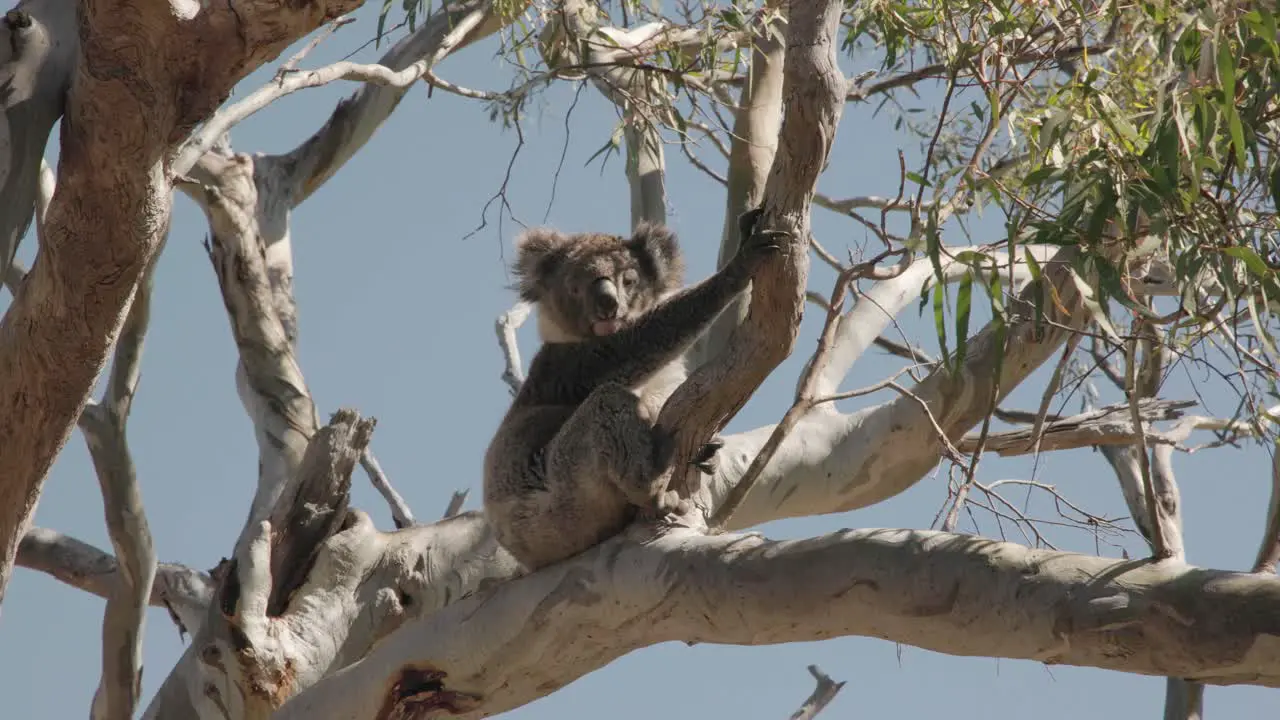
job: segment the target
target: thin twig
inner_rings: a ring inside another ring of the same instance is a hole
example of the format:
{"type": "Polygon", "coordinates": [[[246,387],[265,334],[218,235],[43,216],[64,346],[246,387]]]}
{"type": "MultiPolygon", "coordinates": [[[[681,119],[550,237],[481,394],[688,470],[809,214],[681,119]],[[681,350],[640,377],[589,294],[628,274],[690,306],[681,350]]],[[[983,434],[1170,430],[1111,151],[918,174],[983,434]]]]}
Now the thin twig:
{"type": "MultiPolygon", "coordinates": [[[[891,90],[912,85],[925,79],[940,79],[949,67],[946,63],[936,63],[910,71],[888,77],[868,85],[864,79],[862,83],[851,83],[846,99],[850,101],[862,101],[874,95],[885,93],[891,90]]],[[[1008,62],[1012,64],[1024,64],[1068,59],[1085,54],[1097,54],[1112,49],[1110,42],[1091,46],[1073,46],[1050,53],[1040,52],[1029,52],[1014,56],[1008,62]]]]}
{"type": "Polygon", "coordinates": [[[893,355],[924,365],[935,365],[937,361],[919,348],[891,340],[882,335],[873,340],[873,344],[893,355]]]}
{"type": "Polygon", "coordinates": [[[835,256],[824,248],[817,240],[811,236],[810,239],[810,247],[815,254],[827,264],[838,272],[843,272],[847,269],[845,265],[838,260],[835,256]]]}
{"type": "Polygon", "coordinates": [[[388,504],[395,524],[398,529],[414,526],[415,522],[412,512],[403,498],[395,489],[370,449],[366,447],[360,456],[360,462],[374,488],[381,494],[388,504]]]}
{"type": "Polygon", "coordinates": [[[285,75],[295,71],[302,60],[321,43],[342,27],[355,21],[352,16],[342,16],[329,23],[297,53],[279,67],[275,76],[276,81],[281,81],[285,75]]]}
{"type": "Polygon", "coordinates": [[[724,501],[713,514],[708,524],[709,532],[719,534],[739,507],[786,436],[803,415],[815,405],[814,393],[835,342],[849,284],[857,272],[864,270],[862,266],[845,269],[838,276],[831,295],[831,303],[815,353],[805,370],[795,400],[755,457],[744,475],[729,492],[724,501]]]}
{"type": "Polygon", "coordinates": [[[964,464],[963,456],[947,436],[929,407],[927,402],[905,387],[894,382],[888,384],[887,387],[910,399],[919,405],[925,413],[943,447],[942,455],[959,466],[964,464]]]}
{"type": "Polygon", "coordinates": [[[1067,339],[1060,359],[1041,398],[1041,403],[1038,409],[1029,444],[1033,455],[1038,455],[1044,428],[1052,398],[1058,391],[1066,367],[1081,338],[1080,334],[1071,334],[1067,339]]]}
{"type": "Polygon", "coordinates": [[[816,391],[834,346],[850,284],[855,278],[876,275],[878,271],[877,263],[902,251],[888,250],[866,262],[847,268],[838,275],[831,296],[831,302],[817,348],[802,376],[796,399],[753,460],[745,474],[729,492],[722,504],[714,512],[708,524],[709,532],[716,533],[722,532],[730,518],[744,500],[787,435],[799,420],[821,401],[816,396],[816,391]]]}

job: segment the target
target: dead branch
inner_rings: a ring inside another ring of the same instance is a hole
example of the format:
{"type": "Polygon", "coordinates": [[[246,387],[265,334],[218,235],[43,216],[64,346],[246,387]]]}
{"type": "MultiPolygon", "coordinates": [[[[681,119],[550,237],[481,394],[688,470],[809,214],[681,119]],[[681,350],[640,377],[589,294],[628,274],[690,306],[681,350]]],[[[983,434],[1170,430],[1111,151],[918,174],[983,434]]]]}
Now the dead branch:
{"type": "Polygon", "coordinates": [[[791,715],[790,720],[811,720],[826,708],[844,686],[845,681],[835,682],[815,665],[809,665],[807,669],[816,681],[816,688],[806,701],[796,712],[791,715]]]}
{"type": "Polygon", "coordinates": [[[442,518],[447,519],[453,517],[459,513],[469,494],[469,490],[463,490],[454,492],[442,518]]]}
{"type": "Polygon", "coordinates": [[[508,385],[513,396],[518,393],[524,377],[516,333],[527,319],[533,308],[528,302],[521,301],[498,317],[495,323],[495,330],[505,359],[505,367],[502,378],[508,385]]]}
{"type": "MultiPolygon", "coordinates": [[[[1039,451],[1056,451],[1106,445],[1131,445],[1137,432],[1128,416],[1130,409],[1127,404],[1117,404],[1045,423],[1040,434],[1039,451]]],[[[1037,451],[1033,443],[1035,427],[990,433],[987,439],[986,449],[1006,457],[1026,455],[1037,451]]],[[[1144,426],[1152,422],[1172,420],[1182,417],[1182,410],[1197,404],[1193,401],[1172,401],[1145,399],[1138,402],[1140,420],[1144,426]]],[[[966,435],[956,446],[963,452],[973,452],[977,442],[976,435],[966,435]]],[[[1153,431],[1147,431],[1148,437],[1169,444],[1171,440],[1153,431]]]]}
{"type": "Polygon", "coordinates": [[[306,587],[310,575],[318,570],[319,556],[326,541],[350,522],[347,510],[352,471],[369,441],[375,424],[352,411],[343,408],[332,415],[329,424],[315,431],[286,494],[281,494],[266,519],[254,526],[248,540],[225,568],[216,591],[218,610],[210,613],[199,638],[205,656],[222,670],[204,683],[198,701],[229,710],[229,717],[266,717],[294,691],[295,673],[286,665],[278,665],[280,654],[242,652],[249,646],[269,647],[268,636],[277,633],[268,619],[284,616],[292,599],[306,587]]]}

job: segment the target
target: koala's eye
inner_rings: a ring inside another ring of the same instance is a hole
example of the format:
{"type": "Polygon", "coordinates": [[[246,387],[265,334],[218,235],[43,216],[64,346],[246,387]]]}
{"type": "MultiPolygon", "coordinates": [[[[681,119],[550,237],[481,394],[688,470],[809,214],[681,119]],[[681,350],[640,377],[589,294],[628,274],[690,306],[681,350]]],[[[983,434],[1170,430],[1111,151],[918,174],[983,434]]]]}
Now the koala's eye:
{"type": "Polygon", "coordinates": [[[638,275],[635,270],[627,270],[622,276],[622,283],[624,287],[629,289],[635,285],[638,280],[638,275]]]}

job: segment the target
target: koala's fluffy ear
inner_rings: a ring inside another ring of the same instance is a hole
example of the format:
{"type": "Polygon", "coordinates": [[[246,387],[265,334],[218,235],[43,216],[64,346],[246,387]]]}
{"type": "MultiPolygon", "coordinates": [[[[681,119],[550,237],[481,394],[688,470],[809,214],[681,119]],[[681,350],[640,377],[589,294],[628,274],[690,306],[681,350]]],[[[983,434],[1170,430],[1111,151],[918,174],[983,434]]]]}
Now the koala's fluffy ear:
{"type": "Polygon", "coordinates": [[[661,285],[668,288],[674,288],[683,285],[685,268],[682,254],[676,237],[669,228],[664,225],[645,221],[637,225],[629,244],[644,266],[661,285]]]}
{"type": "Polygon", "coordinates": [[[514,270],[517,280],[517,289],[521,299],[530,302],[537,302],[541,300],[547,281],[554,273],[564,257],[570,238],[562,233],[550,228],[532,228],[518,235],[515,241],[517,256],[514,270]]]}

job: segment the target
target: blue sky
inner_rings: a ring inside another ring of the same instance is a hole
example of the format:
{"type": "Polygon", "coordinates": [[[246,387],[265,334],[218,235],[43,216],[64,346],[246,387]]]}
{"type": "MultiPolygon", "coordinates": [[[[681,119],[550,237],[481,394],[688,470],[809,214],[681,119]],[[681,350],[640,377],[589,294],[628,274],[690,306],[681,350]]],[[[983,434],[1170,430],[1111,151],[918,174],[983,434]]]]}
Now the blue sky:
{"type": "MultiPolygon", "coordinates": [[[[509,400],[492,320],[514,302],[505,265],[516,224],[497,224],[494,204],[488,227],[469,238],[486,200],[500,187],[517,137],[490,123],[483,104],[419,86],[365,149],[293,215],[301,364],[322,416],[343,405],[379,418],[373,449],[420,519],[437,518],[455,489],[471,488],[467,509],[479,506],[481,455],[509,400]]],[[[511,715],[526,720],[611,714],[624,720],[652,717],[655,701],[670,718],[786,718],[813,688],[805,666],[813,662],[847,686],[823,717],[988,719],[1156,716],[1163,701],[1164,679],[1018,661],[951,657],[871,638],[754,648],[669,643],[636,652],[511,715]]],[[[251,499],[257,463],[253,434],[234,391],[235,351],[216,280],[201,244],[208,229],[198,208],[181,196],[175,202],[173,231],[158,270],[151,327],[129,433],[159,558],[207,569],[229,553],[251,499]]],[[[0,614],[0,695],[14,718],[84,717],[100,673],[101,600],[36,573],[17,571],[0,614]]],[[[567,153],[547,222],[569,229],[627,230],[629,206],[621,159],[584,166],[613,131],[614,111],[596,91],[587,88],[565,128],[571,87],[550,93],[528,120],[507,194],[517,216],[529,224],[543,221],[562,151],[567,153]]],[[[1256,445],[1177,456],[1190,562],[1243,570],[1252,562],[1266,506],[1269,459],[1256,445]]],[[[850,105],[820,188],[832,196],[896,192],[898,147],[919,158],[915,140],[892,132],[892,120],[850,105]]],[[[109,549],[97,485],[82,437],[77,433],[63,450],[46,484],[35,522],[109,549]]],[[[683,241],[692,280],[712,272],[723,218],[723,192],[674,151],[668,151],[669,220],[683,241]]],[[[1055,484],[1074,502],[1112,518],[1126,514],[1114,479],[1100,454],[1081,451],[1041,457],[1040,461],[983,459],[982,478],[1032,478],[1055,484]]],[[[771,523],[760,529],[775,538],[802,537],[849,527],[929,527],[946,496],[945,475],[932,475],[891,501],[852,513],[771,523]]],[[[288,97],[233,131],[233,145],[240,152],[284,152],[312,133],[353,86],[340,84],[288,97]]],[[[821,318],[809,309],[796,350],[730,425],[730,433],[778,421],[790,400],[799,369],[815,344],[821,318]]],[[[164,610],[152,610],[148,618],[143,689],[148,700],[184,648],[164,610]]],[[[489,41],[443,63],[440,76],[473,87],[504,90],[511,78],[489,41]]],[[[1241,720],[1276,716],[1280,695],[1260,688],[1210,688],[1207,703],[1211,716],[1241,720]]],[[[373,34],[378,4],[371,4],[308,59],[312,65],[338,60],[373,34]]],[[[815,208],[814,233],[834,252],[867,240],[861,227],[815,208]]],[[[1213,398],[1214,381],[1203,369],[1179,368],[1168,383],[1168,398],[1193,398],[1193,386],[1213,398]]],[[[856,364],[844,387],[864,386],[887,375],[898,363],[875,350],[856,364]]],[[[386,530],[393,527],[384,504],[358,470],[352,500],[386,530]]],[[[1079,532],[1049,532],[1063,548],[1118,557],[1120,552],[1079,532]]],[[[1047,373],[1042,370],[1005,405],[1033,410],[1047,373]]],[[[937,344],[912,307],[900,317],[905,330],[929,349],[937,344]]],[[[827,293],[834,278],[816,262],[810,287],[827,293]]],[[[274,73],[272,64],[241,84],[240,97],[274,73]]],[[[526,362],[537,345],[531,322],[520,334],[526,362]]],[[[1208,413],[1230,414],[1232,402],[1220,390],[1208,413]]],[[[840,59],[847,75],[873,68],[870,61],[840,59]]],[[[882,394],[845,403],[844,410],[890,399],[882,394]]],[[[1136,535],[1122,541],[1132,556],[1145,552],[1136,535]]],[[[996,238],[1000,220],[992,215],[978,224],[996,238]]],[[[19,256],[29,265],[35,249],[29,237],[19,256]]],[[[981,533],[997,533],[995,524],[979,513],[981,533]]],[[[1049,504],[1032,502],[1038,515],[1051,516],[1049,504]]],[[[380,52],[369,48],[356,57],[371,62],[380,52]]]]}

